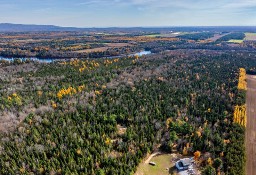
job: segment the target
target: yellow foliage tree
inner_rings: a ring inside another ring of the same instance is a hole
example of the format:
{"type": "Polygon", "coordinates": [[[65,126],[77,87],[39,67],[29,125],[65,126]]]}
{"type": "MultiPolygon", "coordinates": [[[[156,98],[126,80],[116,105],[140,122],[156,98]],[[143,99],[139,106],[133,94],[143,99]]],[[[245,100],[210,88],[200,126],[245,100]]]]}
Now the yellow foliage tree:
{"type": "Polygon", "coordinates": [[[208,165],[212,165],[213,163],[212,159],[209,157],[207,160],[208,165]]]}
{"type": "Polygon", "coordinates": [[[183,154],[185,157],[188,153],[187,148],[185,146],[183,149],[183,154]]]}
{"type": "Polygon", "coordinates": [[[83,154],[82,153],[81,149],[80,148],[76,150],[76,153],[79,155],[83,154]]]}
{"type": "MultiPolygon", "coordinates": [[[[236,105],[234,109],[233,122],[236,123],[237,123],[243,126],[246,126],[247,121],[246,112],[246,107],[245,105],[241,105],[241,106],[236,105]]],[[[238,89],[241,90],[247,90],[246,75],[246,70],[244,68],[240,68],[239,71],[239,76],[238,89]]]]}
{"type": "Polygon", "coordinates": [[[61,89],[57,94],[57,97],[60,99],[67,95],[70,95],[78,93],[76,92],[78,91],[74,88],[72,87],[68,87],[70,88],[64,89],[65,88],[61,89]]]}
{"type": "Polygon", "coordinates": [[[201,152],[200,151],[196,151],[194,154],[194,159],[197,160],[200,158],[201,154],[201,152]]]}
{"type": "Polygon", "coordinates": [[[246,75],[246,70],[243,68],[238,69],[240,70],[239,75],[238,89],[241,90],[247,90],[246,75]]]}
{"type": "Polygon", "coordinates": [[[246,112],[246,106],[244,105],[240,106],[236,105],[234,111],[233,122],[236,123],[237,123],[243,126],[246,126],[247,121],[246,112]]]}

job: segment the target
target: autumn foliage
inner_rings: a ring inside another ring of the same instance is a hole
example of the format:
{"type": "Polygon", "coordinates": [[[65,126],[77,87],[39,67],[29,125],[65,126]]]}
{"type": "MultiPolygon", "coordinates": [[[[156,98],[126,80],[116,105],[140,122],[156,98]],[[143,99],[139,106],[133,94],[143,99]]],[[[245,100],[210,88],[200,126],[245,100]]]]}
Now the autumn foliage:
{"type": "MultiPolygon", "coordinates": [[[[233,121],[235,123],[237,123],[243,126],[246,126],[246,120],[247,122],[246,115],[246,105],[240,105],[242,106],[236,105],[234,110],[233,121]]],[[[239,76],[238,89],[241,90],[245,90],[247,89],[246,76],[246,70],[244,68],[240,68],[239,71],[239,76]]]]}
{"type": "Polygon", "coordinates": [[[243,126],[246,126],[246,106],[244,105],[240,106],[236,105],[238,106],[235,106],[234,115],[234,119],[233,117],[234,122],[239,124],[243,126]]]}
{"type": "Polygon", "coordinates": [[[246,76],[246,70],[244,68],[240,68],[239,78],[238,87],[239,90],[246,90],[247,89],[246,76]]]}
{"type": "Polygon", "coordinates": [[[77,93],[77,90],[75,88],[71,87],[70,87],[66,89],[64,89],[64,88],[60,90],[57,94],[57,97],[60,99],[64,97],[65,96],[75,94],[77,93]]]}
{"type": "Polygon", "coordinates": [[[200,158],[201,154],[201,152],[200,151],[196,151],[194,154],[194,159],[197,160],[200,158]]]}

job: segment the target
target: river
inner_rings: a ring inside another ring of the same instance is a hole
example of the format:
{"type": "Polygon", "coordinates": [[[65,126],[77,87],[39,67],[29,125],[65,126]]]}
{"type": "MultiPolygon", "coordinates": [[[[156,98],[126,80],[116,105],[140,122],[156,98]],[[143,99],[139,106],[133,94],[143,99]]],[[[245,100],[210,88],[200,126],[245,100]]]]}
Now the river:
{"type": "MultiPolygon", "coordinates": [[[[1,57],[0,55],[0,60],[3,60],[12,62],[16,59],[20,59],[24,61],[27,60],[37,61],[43,63],[50,63],[56,61],[65,60],[63,59],[44,58],[38,58],[34,57],[30,58],[13,58],[1,57]]],[[[136,52],[138,53],[127,55],[130,56],[134,56],[136,55],[140,57],[140,56],[152,54],[151,51],[139,51],[141,52],[136,52]]],[[[109,58],[116,58],[125,57],[123,56],[115,56],[111,57],[106,57],[109,58]]]]}
{"type": "Polygon", "coordinates": [[[140,56],[152,54],[152,52],[150,51],[142,51],[134,54],[130,54],[133,56],[136,55],[140,56]]]}
{"type": "Polygon", "coordinates": [[[37,61],[43,63],[50,63],[54,61],[58,60],[60,59],[45,58],[38,58],[34,57],[28,58],[14,58],[0,57],[0,60],[3,60],[12,62],[16,59],[19,59],[23,61],[29,60],[33,61],[37,61]]]}

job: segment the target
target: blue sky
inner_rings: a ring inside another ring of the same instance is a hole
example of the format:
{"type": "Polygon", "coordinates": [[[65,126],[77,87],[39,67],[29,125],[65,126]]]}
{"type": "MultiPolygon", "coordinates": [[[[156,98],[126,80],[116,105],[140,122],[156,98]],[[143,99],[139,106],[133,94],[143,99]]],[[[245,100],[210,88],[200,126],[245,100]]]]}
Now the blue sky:
{"type": "Polygon", "coordinates": [[[115,26],[119,27],[138,26],[195,26],[246,25],[252,25],[256,26],[256,0],[0,0],[0,23],[38,24],[50,24],[62,26],[89,27],[110,27],[115,26]]]}

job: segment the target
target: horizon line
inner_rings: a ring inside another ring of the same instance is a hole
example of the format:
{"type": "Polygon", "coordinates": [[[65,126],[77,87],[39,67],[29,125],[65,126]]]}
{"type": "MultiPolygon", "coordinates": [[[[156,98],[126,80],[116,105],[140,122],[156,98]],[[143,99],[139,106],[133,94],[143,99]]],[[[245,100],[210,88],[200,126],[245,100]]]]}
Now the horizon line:
{"type": "Polygon", "coordinates": [[[83,27],[73,26],[64,26],[52,24],[42,24],[24,23],[14,23],[4,22],[0,22],[0,26],[2,24],[19,25],[27,25],[44,26],[50,26],[64,28],[71,28],[84,29],[97,28],[101,29],[99,28],[169,28],[190,27],[199,27],[203,28],[210,27],[256,27],[256,25],[193,25],[195,26],[189,25],[183,25],[165,26],[87,26],[83,27]]]}

